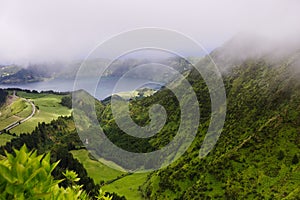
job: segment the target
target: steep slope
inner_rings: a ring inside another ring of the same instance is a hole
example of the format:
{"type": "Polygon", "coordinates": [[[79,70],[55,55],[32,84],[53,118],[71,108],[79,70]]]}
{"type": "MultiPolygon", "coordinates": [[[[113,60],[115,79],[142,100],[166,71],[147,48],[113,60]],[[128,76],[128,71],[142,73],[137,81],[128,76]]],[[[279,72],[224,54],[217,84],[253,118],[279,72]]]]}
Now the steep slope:
{"type": "Polygon", "coordinates": [[[198,155],[205,131],[207,122],[200,127],[199,135],[190,149],[176,162],[166,168],[153,173],[143,187],[144,196],[148,199],[216,199],[297,199],[300,194],[300,165],[298,159],[300,152],[300,80],[299,67],[300,54],[296,51],[282,57],[275,62],[270,62],[269,55],[253,59],[246,59],[237,66],[233,63],[231,68],[224,77],[227,92],[227,116],[222,134],[215,148],[207,157],[200,159],[198,155]]]}
{"type": "MultiPolygon", "coordinates": [[[[284,51],[280,48],[282,44],[268,46],[264,49],[260,49],[262,40],[254,40],[246,44],[238,37],[238,42],[234,39],[215,51],[210,55],[222,69],[227,97],[227,116],[222,134],[212,152],[206,158],[199,159],[199,151],[210,121],[210,100],[207,86],[196,70],[192,70],[186,77],[192,86],[197,96],[201,113],[201,121],[196,138],[186,153],[178,160],[166,168],[156,171],[149,175],[145,184],[141,187],[141,191],[146,199],[280,199],[284,198],[293,199],[299,196],[300,174],[299,153],[300,133],[300,78],[300,52],[296,45],[284,51]],[[256,53],[255,49],[262,50],[256,53]]],[[[112,114],[110,103],[98,110],[98,119],[107,137],[117,146],[130,152],[145,153],[160,149],[168,144],[174,137],[179,127],[180,115],[179,103],[172,91],[164,88],[152,96],[140,99],[135,99],[130,102],[130,113],[133,120],[140,126],[144,126],[150,123],[149,108],[154,104],[160,104],[166,109],[167,117],[166,124],[156,135],[149,138],[135,138],[123,132],[118,126],[112,114]]],[[[116,154],[104,156],[127,169],[129,158],[116,154]]],[[[199,64],[203,67],[209,67],[210,63],[208,57],[201,59],[199,64]]],[[[101,143],[100,148],[92,147],[96,152],[102,153],[104,147],[101,143]]],[[[92,135],[94,129],[90,128],[88,135],[92,135]]],[[[151,158],[144,163],[152,163],[151,158]]],[[[190,97],[186,96],[187,102],[190,97]]]]}

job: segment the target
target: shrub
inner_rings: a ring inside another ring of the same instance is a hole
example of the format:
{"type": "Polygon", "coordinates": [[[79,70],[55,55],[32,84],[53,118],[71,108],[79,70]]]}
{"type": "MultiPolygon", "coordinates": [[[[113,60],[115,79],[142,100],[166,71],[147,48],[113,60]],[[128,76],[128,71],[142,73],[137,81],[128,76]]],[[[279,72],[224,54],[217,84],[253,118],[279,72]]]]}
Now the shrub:
{"type": "Polygon", "coordinates": [[[78,180],[76,172],[68,171],[64,174],[67,180],[72,183],[72,186],[66,188],[60,187],[58,184],[63,180],[55,180],[51,174],[51,173],[59,163],[57,162],[50,164],[50,153],[43,155],[37,155],[37,151],[28,151],[27,147],[23,145],[20,151],[14,149],[15,155],[6,152],[6,158],[0,160],[0,199],[88,199],[88,195],[80,188],[83,187],[76,184],[78,180]]]}

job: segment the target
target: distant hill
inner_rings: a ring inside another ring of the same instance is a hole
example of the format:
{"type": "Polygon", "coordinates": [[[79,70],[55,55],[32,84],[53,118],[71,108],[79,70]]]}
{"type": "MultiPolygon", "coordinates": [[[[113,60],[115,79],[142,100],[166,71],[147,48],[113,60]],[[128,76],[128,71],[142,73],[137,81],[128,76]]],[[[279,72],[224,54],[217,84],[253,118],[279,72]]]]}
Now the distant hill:
{"type": "Polygon", "coordinates": [[[32,64],[27,67],[23,67],[15,65],[10,65],[0,66],[0,84],[18,84],[42,81],[53,78],[62,78],[73,79],[77,76],[82,77],[91,77],[100,76],[99,72],[102,72],[102,76],[112,76],[121,77],[127,72],[138,66],[144,65],[153,66],[146,69],[136,70],[129,75],[130,78],[147,79],[158,82],[167,82],[174,79],[175,73],[171,73],[162,67],[158,67],[155,63],[159,63],[171,67],[180,72],[182,72],[191,69],[192,65],[182,58],[174,57],[155,61],[137,58],[133,58],[121,60],[117,60],[112,63],[109,59],[92,59],[84,62],[88,66],[84,72],[77,74],[83,61],[75,61],[68,63],[52,63],[32,64]],[[109,66],[105,71],[104,68],[109,65],[109,66]]]}
{"type": "Polygon", "coordinates": [[[23,68],[19,66],[5,66],[0,69],[1,74],[0,79],[0,84],[18,84],[34,82],[42,81],[46,79],[48,79],[52,77],[52,75],[51,71],[49,71],[47,67],[38,65],[33,65],[26,68],[23,68]]]}

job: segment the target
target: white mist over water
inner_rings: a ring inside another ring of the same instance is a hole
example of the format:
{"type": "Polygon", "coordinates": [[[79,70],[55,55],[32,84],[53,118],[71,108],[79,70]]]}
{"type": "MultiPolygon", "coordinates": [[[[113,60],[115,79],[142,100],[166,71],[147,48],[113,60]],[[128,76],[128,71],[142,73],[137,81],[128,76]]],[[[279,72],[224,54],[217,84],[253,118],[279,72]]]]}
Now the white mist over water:
{"type": "MultiPolygon", "coordinates": [[[[149,80],[132,78],[123,78],[123,83],[126,83],[121,85],[114,91],[114,87],[117,82],[119,78],[115,77],[103,77],[99,83],[96,92],[90,89],[94,86],[90,84],[95,82],[96,76],[91,78],[83,78],[79,80],[82,89],[86,91],[97,98],[97,99],[102,100],[114,93],[130,91],[137,89],[137,85],[143,85],[143,83],[148,82],[147,87],[151,87],[153,89],[158,89],[158,85],[163,86],[165,83],[154,82],[149,80]]],[[[72,91],[74,86],[74,79],[54,79],[48,81],[29,83],[22,84],[0,85],[0,88],[17,88],[30,90],[43,91],[47,91],[52,90],[56,92],[65,92],[72,91]]]]}

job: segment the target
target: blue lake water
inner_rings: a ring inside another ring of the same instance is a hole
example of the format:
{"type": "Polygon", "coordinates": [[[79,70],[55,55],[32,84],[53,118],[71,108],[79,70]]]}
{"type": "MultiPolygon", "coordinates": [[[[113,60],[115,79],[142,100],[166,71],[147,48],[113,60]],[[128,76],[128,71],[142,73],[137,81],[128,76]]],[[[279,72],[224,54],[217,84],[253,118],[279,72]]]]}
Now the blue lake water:
{"type": "MultiPolygon", "coordinates": [[[[95,76],[91,78],[82,78],[79,80],[77,80],[77,85],[76,89],[81,89],[85,90],[97,98],[101,100],[109,96],[114,93],[127,91],[131,91],[139,88],[145,85],[151,88],[156,89],[165,84],[143,79],[127,78],[123,78],[121,84],[118,84],[117,83],[120,78],[116,77],[102,77],[100,81],[95,76]],[[115,89],[116,83],[118,87],[115,89]]],[[[52,90],[58,92],[73,91],[74,87],[74,79],[53,79],[48,81],[29,83],[21,84],[17,84],[1,85],[0,83],[0,88],[18,88],[32,90],[43,91],[52,90]]]]}

